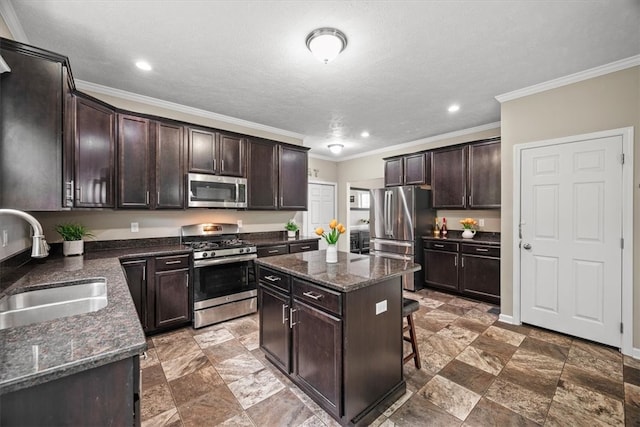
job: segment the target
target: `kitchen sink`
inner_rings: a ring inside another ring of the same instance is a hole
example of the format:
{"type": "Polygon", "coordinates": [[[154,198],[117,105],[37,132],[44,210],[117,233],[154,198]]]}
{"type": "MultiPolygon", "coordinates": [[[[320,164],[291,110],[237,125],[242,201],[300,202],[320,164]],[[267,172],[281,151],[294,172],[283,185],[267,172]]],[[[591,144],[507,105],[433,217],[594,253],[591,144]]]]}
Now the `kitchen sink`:
{"type": "Polygon", "coordinates": [[[15,327],[52,320],[59,318],[97,311],[107,306],[107,291],[105,278],[94,278],[55,283],[50,287],[8,295],[0,299],[0,330],[8,328],[15,327]]]}

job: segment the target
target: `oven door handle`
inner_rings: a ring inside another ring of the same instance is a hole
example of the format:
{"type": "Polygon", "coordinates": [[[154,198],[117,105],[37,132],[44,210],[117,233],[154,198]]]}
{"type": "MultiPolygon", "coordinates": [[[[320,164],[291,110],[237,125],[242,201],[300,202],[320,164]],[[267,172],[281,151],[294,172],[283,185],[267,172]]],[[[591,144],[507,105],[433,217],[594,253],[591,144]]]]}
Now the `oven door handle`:
{"type": "Polygon", "coordinates": [[[253,260],[257,258],[257,254],[254,253],[240,256],[236,256],[219,258],[215,258],[204,260],[198,260],[194,262],[194,268],[199,268],[209,266],[227,264],[253,260]]]}

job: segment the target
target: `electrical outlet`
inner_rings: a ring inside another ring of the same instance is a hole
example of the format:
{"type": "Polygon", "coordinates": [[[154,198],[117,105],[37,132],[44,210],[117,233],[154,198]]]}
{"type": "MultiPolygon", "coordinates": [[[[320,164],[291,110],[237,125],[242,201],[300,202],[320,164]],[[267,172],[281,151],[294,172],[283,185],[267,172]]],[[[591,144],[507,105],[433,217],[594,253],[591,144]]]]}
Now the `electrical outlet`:
{"type": "Polygon", "coordinates": [[[481,218],[480,220],[479,218],[479,225],[480,227],[484,227],[485,225],[485,220],[481,218]]]}
{"type": "Polygon", "coordinates": [[[132,222],[131,225],[131,232],[139,232],[139,223],[137,222],[132,222]]]}
{"type": "Polygon", "coordinates": [[[2,231],[2,247],[4,247],[8,246],[8,231],[9,230],[5,229],[3,230],[2,231]]]}
{"type": "Polygon", "coordinates": [[[237,220],[237,226],[241,228],[243,227],[243,221],[241,220],[237,220]]]}

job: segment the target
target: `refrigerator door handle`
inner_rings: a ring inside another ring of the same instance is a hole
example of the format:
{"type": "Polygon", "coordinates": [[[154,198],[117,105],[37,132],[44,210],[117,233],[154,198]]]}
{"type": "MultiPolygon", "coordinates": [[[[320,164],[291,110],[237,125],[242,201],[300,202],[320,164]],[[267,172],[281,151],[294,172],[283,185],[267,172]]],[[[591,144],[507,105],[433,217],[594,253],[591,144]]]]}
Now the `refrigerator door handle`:
{"type": "Polygon", "coordinates": [[[385,198],[384,221],[385,235],[392,235],[392,222],[391,218],[392,204],[392,191],[385,191],[385,198]]]}

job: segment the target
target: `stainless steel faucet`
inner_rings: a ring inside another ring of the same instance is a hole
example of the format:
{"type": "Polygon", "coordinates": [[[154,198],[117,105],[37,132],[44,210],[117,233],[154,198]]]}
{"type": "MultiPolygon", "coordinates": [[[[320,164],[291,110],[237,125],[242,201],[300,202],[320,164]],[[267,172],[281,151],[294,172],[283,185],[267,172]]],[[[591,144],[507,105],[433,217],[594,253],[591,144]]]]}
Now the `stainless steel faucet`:
{"type": "Polygon", "coordinates": [[[0,214],[14,215],[23,219],[29,223],[33,229],[33,234],[32,251],[31,256],[34,258],[43,258],[49,255],[49,246],[46,241],[41,224],[31,215],[23,211],[12,209],[0,209],[0,214]]]}

